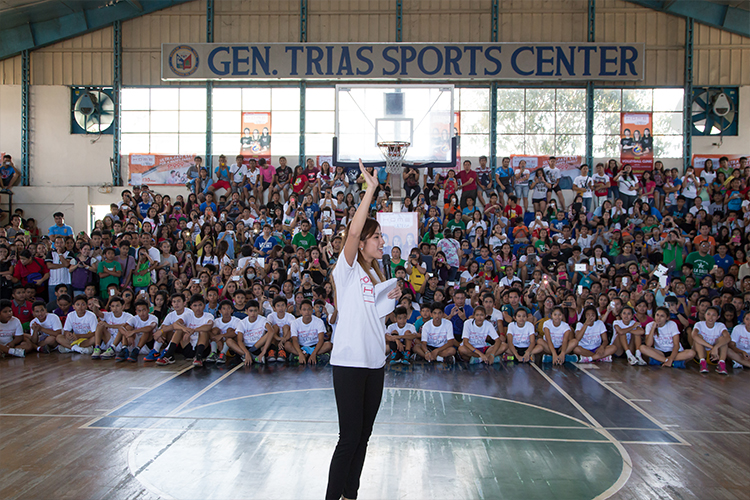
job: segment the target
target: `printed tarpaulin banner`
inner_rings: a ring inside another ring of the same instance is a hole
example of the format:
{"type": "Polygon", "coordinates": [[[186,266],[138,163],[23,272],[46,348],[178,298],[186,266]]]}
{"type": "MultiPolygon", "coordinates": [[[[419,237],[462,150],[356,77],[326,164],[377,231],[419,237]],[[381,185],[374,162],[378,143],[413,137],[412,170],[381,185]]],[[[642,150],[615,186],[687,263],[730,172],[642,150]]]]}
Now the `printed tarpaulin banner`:
{"type": "Polygon", "coordinates": [[[620,156],[621,164],[630,164],[634,172],[639,173],[644,171],[653,169],[654,156],[653,153],[653,138],[652,134],[653,126],[652,113],[647,113],[621,112],[620,151],[620,156]]]}
{"type": "Polygon", "coordinates": [[[377,215],[377,220],[381,227],[381,232],[385,241],[383,250],[384,254],[390,255],[391,250],[395,245],[401,249],[402,258],[410,252],[412,248],[418,247],[419,238],[418,215],[416,212],[402,212],[398,213],[380,212],[377,215]]]}
{"type": "Polygon", "coordinates": [[[194,165],[194,155],[167,155],[145,154],[130,154],[128,157],[129,181],[129,185],[165,185],[186,184],[188,180],[187,172],[190,167],[194,165]]]}
{"type": "Polygon", "coordinates": [[[731,169],[740,168],[744,168],[740,163],[740,158],[749,158],[750,154],[737,155],[721,154],[693,154],[691,163],[698,174],[703,170],[706,160],[710,159],[712,162],[714,171],[718,171],[720,166],[719,163],[720,158],[727,157],[728,161],[728,167],[731,169]]]}
{"type": "MultiPolygon", "coordinates": [[[[572,189],[572,180],[580,174],[580,168],[584,161],[583,156],[556,156],[556,167],[560,169],[562,174],[560,185],[561,189],[572,189]]],[[[526,163],[525,167],[533,174],[530,178],[530,183],[534,180],[533,172],[540,168],[544,168],[549,166],[549,159],[551,155],[511,155],[511,165],[515,170],[523,159],[526,163]]]]}
{"type": "Polygon", "coordinates": [[[271,135],[272,131],[271,122],[271,112],[242,112],[242,125],[240,145],[240,153],[247,157],[258,158],[263,157],[270,160],[271,152],[271,135]]]}

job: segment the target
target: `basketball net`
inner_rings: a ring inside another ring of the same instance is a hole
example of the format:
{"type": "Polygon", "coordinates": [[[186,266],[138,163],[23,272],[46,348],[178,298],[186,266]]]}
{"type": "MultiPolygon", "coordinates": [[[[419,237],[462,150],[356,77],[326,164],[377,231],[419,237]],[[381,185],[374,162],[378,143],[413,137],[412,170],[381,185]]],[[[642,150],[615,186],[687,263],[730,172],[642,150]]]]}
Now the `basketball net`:
{"type": "Polygon", "coordinates": [[[400,174],[405,155],[410,145],[410,142],[394,141],[388,141],[386,142],[379,142],[378,145],[386,161],[386,172],[393,174],[400,174]]]}

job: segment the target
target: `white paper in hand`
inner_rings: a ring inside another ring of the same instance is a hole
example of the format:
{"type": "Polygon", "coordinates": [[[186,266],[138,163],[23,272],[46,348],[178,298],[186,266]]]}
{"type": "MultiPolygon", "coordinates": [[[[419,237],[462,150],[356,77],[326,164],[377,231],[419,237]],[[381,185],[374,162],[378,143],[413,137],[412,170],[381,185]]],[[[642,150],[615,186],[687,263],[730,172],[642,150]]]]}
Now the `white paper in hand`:
{"type": "Polygon", "coordinates": [[[397,286],[398,278],[393,278],[384,282],[376,284],[374,288],[375,302],[376,309],[379,317],[384,317],[391,313],[396,308],[396,299],[388,299],[388,294],[397,286]]]}

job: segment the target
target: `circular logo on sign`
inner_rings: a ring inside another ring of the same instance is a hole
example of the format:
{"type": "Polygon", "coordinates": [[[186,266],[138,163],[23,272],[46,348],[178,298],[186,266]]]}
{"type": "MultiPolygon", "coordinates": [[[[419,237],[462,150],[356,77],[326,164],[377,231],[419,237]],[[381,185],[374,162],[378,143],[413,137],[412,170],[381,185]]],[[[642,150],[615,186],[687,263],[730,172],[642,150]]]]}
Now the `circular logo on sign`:
{"type": "Polygon", "coordinates": [[[197,70],[199,62],[198,53],[191,47],[187,45],[181,45],[174,48],[170,53],[168,61],[172,72],[180,76],[190,76],[197,70]]]}

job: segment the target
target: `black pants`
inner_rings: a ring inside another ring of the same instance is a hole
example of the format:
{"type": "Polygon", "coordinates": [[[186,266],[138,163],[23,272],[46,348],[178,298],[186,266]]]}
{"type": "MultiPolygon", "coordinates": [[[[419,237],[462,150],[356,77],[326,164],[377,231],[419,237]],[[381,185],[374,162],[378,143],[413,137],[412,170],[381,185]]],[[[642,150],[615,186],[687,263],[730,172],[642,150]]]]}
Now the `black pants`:
{"type": "Polygon", "coordinates": [[[384,368],[374,369],[333,366],[333,382],[338,412],[340,434],[338,442],[331,461],[326,496],[326,500],[338,500],[343,496],[348,499],[356,499],[368,443],[381,400],[384,382],[384,368]]]}
{"type": "MultiPolygon", "coordinates": [[[[414,202],[416,198],[419,194],[421,190],[420,186],[417,184],[418,185],[410,186],[406,185],[404,186],[405,194],[405,198],[407,197],[409,198],[414,202]]],[[[425,200],[428,201],[429,203],[429,200],[425,200]]]]}

